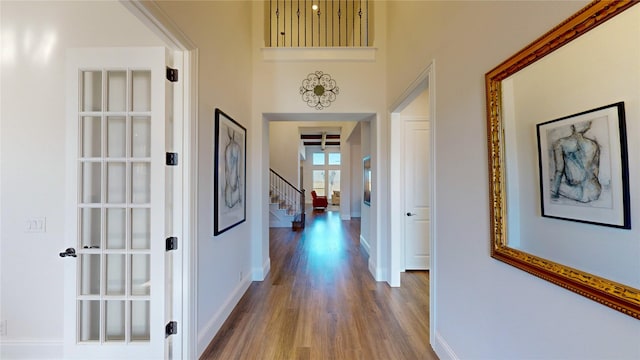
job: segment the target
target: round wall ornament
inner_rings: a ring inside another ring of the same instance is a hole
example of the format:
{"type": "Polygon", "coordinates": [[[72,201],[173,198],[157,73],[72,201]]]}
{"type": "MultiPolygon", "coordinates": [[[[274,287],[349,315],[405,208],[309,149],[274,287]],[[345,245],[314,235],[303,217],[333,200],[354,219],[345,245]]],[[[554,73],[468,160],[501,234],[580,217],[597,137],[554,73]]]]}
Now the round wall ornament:
{"type": "Polygon", "coordinates": [[[303,81],[299,91],[302,96],[303,101],[305,101],[309,107],[313,107],[318,110],[322,110],[326,107],[330,106],[331,102],[335,101],[337,93],[339,95],[339,90],[334,79],[331,79],[331,76],[320,71],[309,74],[303,81]]]}

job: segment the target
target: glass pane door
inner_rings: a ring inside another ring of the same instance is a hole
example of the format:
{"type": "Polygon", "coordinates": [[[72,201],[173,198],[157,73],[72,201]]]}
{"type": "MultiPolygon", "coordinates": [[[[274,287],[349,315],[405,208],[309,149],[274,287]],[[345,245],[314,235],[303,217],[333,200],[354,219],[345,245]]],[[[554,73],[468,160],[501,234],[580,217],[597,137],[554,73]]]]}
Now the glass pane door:
{"type": "Polygon", "coordinates": [[[318,196],[325,196],[326,192],[325,187],[325,171],[323,170],[313,170],[312,176],[313,178],[313,188],[318,196]]]}
{"type": "Polygon", "coordinates": [[[333,202],[333,199],[334,195],[339,196],[340,188],[340,170],[329,170],[328,173],[329,180],[328,181],[328,193],[331,201],[333,202]]]}
{"type": "Polygon", "coordinates": [[[80,71],[79,147],[78,168],[79,179],[77,213],[78,219],[78,274],[79,284],[76,298],[78,343],[137,343],[150,341],[150,314],[151,274],[150,267],[151,247],[150,224],[151,194],[150,159],[151,137],[151,70],[97,69],[80,71]]]}

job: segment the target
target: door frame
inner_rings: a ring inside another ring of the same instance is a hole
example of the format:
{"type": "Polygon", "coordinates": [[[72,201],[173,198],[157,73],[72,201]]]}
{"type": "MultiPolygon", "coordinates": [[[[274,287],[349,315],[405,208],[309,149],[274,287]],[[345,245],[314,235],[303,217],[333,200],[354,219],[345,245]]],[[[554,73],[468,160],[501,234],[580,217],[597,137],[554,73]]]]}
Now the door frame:
{"type": "Polygon", "coordinates": [[[198,49],[193,41],[188,38],[155,2],[136,0],[121,0],[121,4],[135,16],[164,42],[166,47],[175,52],[177,56],[182,55],[182,70],[178,81],[184,81],[182,97],[183,110],[181,124],[176,123],[175,136],[176,143],[174,151],[179,153],[179,175],[182,186],[181,192],[174,196],[182,202],[177,208],[182,210],[182,216],[174,221],[181,226],[175,226],[180,231],[176,235],[179,239],[179,245],[182,249],[181,265],[174,275],[181,279],[181,285],[174,288],[174,312],[178,317],[178,330],[176,342],[182,344],[180,358],[188,359],[197,357],[197,280],[198,276],[197,267],[197,199],[196,192],[198,184],[198,135],[198,49]]]}
{"type": "MultiPolygon", "coordinates": [[[[430,161],[431,191],[430,206],[431,210],[430,227],[430,262],[429,266],[430,276],[429,286],[430,312],[430,343],[435,344],[436,300],[437,266],[436,212],[436,178],[435,174],[436,166],[436,111],[435,60],[432,60],[390,107],[390,189],[404,189],[402,178],[400,174],[404,173],[403,162],[399,160],[403,151],[403,126],[398,126],[401,120],[401,111],[405,108],[425,89],[429,89],[429,106],[428,115],[430,123],[430,161]]],[[[400,287],[400,275],[404,270],[404,237],[405,231],[404,190],[401,190],[402,194],[395,196],[390,196],[390,251],[388,255],[389,261],[389,285],[393,287],[400,287]]]]}

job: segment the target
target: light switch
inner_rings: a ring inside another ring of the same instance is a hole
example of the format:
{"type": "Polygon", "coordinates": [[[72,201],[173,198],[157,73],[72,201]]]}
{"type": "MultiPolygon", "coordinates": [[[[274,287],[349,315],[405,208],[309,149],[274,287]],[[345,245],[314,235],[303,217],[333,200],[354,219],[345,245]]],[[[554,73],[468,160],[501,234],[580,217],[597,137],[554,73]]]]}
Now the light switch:
{"type": "Polygon", "coordinates": [[[25,232],[34,233],[42,233],[46,232],[46,218],[44,217],[33,217],[25,220],[25,226],[24,230],[25,232]]]}

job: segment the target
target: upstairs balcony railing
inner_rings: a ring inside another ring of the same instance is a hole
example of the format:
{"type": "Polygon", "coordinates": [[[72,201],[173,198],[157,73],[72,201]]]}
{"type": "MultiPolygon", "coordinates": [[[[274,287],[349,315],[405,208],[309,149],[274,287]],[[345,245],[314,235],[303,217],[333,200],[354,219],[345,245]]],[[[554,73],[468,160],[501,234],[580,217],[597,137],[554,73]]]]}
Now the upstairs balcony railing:
{"type": "Polygon", "coordinates": [[[268,28],[268,33],[265,37],[266,46],[271,47],[366,47],[371,46],[372,41],[371,32],[371,13],[373,9],[372,0],[266,0],[265,3],[268,28]]]}

